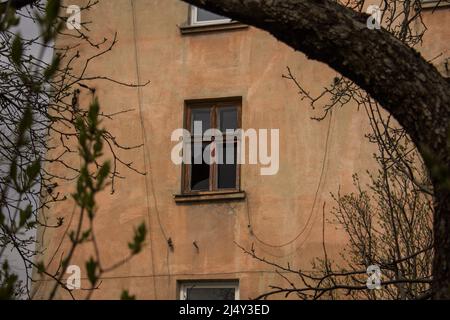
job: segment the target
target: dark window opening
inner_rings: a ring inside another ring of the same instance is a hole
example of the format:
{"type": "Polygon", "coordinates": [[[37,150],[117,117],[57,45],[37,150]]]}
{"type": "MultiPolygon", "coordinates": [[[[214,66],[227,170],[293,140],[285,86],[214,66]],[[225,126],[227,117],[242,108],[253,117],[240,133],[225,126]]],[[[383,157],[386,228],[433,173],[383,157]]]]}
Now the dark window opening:
{"type": "Polygon", "coordinates": [[[179,296],[181,300],[239,300],[239,281],[235,280],[223,280],[219,281],[198,281],[182,282],[180,286],[180,296],[179,296]]]}
{"type": "Polygon", "coordinates": [[[218,189],[231,189],[235,188],[236,184],[236,180],[237,164],[237,143],[222,143],[218,149],[219,155],[219,159],[223,159],[223,163],[218,165],[218,189]]]}
{"type": "Polygon", "coordinates": [[[192,157],[191,166],[191,190],[199,191],[204,190],[209,190],[210,166],[205,160],[203,156],[204,155],[206,147],[210,144],[206,143],[196,142],[192,144],[191,153],[192,157]],[[198,149],[201,153],[196,152],[196,146],[201,146],[201,150],[199,147],[198,149]]]}
{"type": "Polygon", "coordinates": [[[187,288],[187,295],[186,300],[235,300],[234,296],[235,296],[235,288],[197,288],[187,288]]]}

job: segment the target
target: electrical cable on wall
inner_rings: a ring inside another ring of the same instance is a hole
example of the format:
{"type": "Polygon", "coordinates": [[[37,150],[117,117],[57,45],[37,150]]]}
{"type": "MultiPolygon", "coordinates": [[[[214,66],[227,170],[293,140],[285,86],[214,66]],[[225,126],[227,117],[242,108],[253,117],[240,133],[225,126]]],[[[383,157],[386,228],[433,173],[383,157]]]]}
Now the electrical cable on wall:
{"type": "MultiPolygon", "coordinates": [[[[268,247],[275,248],[282,248],[287,246],[295,242],[306,230],[313,216],[314,210],[316,206],[319,192],[324,180],[325,164],[326,166],[329,150],[329,141],[331,130],[331,126],[333,114],[334,113],[330,112],[329,120],[327,128],[327,133],[326,137],[324,154],[322,164],[319,181],[316,189],[312,206],[307,220],[305,225],[299,233],[291,240],[281,244],[271,244],[261,239],[257,234],[252,224],[252,221],[248,203],[249,201],[247,196],[246,203],[248,222],[248,226],[251,236],[255,238],[258,242],[268,247]]],[[[285,255],[286,256],[292,254],[292,253],[285,255]]],[[[303,241],[299,246],[305,242],[303,241]]],[[[297,251],[298,247],[297,249],[293,252],[297,251]]]]}
{"type": "MultiPolygon", "coordinates": [[[[136,14],[134,0],[130,0],[132,14],[133,30],[133,38],[135,54],[135,64],[138,87],[137,85],[138,94],[139,116],[143,141],[143,151],[144,163],[146,170],[149,169],[146,173],[145,178],[146,198],[148,219],[149,223],[150,245],[150,249],[152,265],[152,272],[155,276],[156,272],[154,258],[155,257],[153,248],[153,244],[151,240],[151,217],[149,193],[149,189],[151,189],[154,202],[154,207],[157,214],[157,219],[159,223],[160,229],[167,243],[168,239],[160,220],[157,203],[152,176],[152,171],[150,155],[147,152],[147,137],[144,124],[142,105],[142,98],[141,79],[139,65],[139,57],[137,41],[137,31],[136,14]],[[151,188],[149,186],[149,180],[150,178],[151,188]]],[[[153,277],[154,296],[157,300],[156,277],[153,277]]],[[[168,260],[167,262],[168,272],[170,282],[170,272],[168,260]]],[[[169,250],[168,248],[167,260],[169,259],[169,250]]]]}

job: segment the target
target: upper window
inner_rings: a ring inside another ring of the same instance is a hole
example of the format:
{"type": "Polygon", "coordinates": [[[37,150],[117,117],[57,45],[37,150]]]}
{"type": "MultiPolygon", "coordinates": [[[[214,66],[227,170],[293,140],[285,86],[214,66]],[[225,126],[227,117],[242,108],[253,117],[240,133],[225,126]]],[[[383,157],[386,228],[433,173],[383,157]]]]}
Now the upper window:
{"type": "Polygon", "coordinates": [[[191,25],[202,25],[215,24],[228,23],[232,21],[232,20],[228,18],[208,11],[200,8],[198,8],[195,6],[191,6],[191,25]]]}
{"type": "Polygon", "coordinates": [[[211,282],[197,281],[195,282],[182,282],[180,286],[180,299],[183,300],[239,300],[238,281],[223,281],[211,282]]]}
{"type": "Polygon", "coordinates": [[[446,6],[450,6],[450,1],[448,0],[422,0],[421,3],[423,8],[433,8],[446,6]]]}
{"type": "Polygon", "coordinates": [[[238,133],[237,129],[240,129],[240,115],[241,101],[232,99],[234,100],[225,100],[198,102],[190,102],[186,103],[185,122],[186,128],[191,134],[189,145],[184,146],[190,150],[190,163],[184,164],[183,168],[184,172],[183,193],[189,193],[207,191],[212,192],[216,191],[239,190],[239,172],[240,168],[237,161],[238,133]]]}

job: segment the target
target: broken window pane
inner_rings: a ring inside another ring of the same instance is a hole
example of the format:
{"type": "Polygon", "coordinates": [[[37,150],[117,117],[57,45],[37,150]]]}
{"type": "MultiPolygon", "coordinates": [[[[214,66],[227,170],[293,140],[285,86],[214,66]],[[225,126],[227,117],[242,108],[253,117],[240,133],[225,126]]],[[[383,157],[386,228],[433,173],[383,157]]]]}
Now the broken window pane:
{"type": "Polygon", "coordinates": [[[191,170],[191,190],[196,191],[209,190],[210,165],[204,160],[209,162],[209,158],[204,159],[203,154],[205,149],[209,143],[194,142],[192,145],[192,153],[191,170]],[[201,148],[199,147],[202,143],[201,148]]]}
{"type": "Polygon", "coordinates": [[[218,144],[218,149],[219,153],[218,158],[221,163],[222,164],[218,164],[217,185],[218,189],[232,189],[236,188],[237,163],[237,148],[235,143],[224,143],[222,144],[218,144]]]}

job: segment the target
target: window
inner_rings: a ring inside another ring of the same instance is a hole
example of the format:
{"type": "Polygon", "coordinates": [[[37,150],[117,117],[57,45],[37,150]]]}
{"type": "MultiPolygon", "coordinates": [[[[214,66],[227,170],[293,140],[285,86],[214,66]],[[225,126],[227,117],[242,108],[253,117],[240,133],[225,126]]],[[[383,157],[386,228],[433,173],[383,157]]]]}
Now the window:
{"type": "Polygon", "coordinates": [[[239,300],[239,286],[238,281],[216,281],[212,282],[198,281],[194,281],[190,282],[182,282],[180,286],[180,300],[239,300]]]}
{"type": "Polygon", "coordinates": [[[185,112],[185,127],[190,133],[190,139],[184,145],[185,151],[190,151],[189,160],[183,166],[183,193],[215,192],[239,190],[239,180],[240,168],[237,161],[238,153],[238,132],[235,130],[240,129],[241,99],[223,99],[215,101],[187,102],[185,112]]]}
{"type": "Polygon", "coordinates": [[[179,28],[182,35],[196,34],[200,33],[219,32],[244,29],[248,28],[250,26],[238,22],[229,18],[219,15],[197,7],[191,5],[186,7],[188,8],[187,21],[179,25],[179,28]]]}
{"type": "Polygon", "coordinates": [[[215,24],[228,23],[232,21],[232,20],[226,17],[210,12],[200,8],[198,8],[195,6],[191,6],[191,25],[202,25],[215,24]]]}
{"type": "Polygon", "coordinates": [[[436,0],[422,0],[422,8],[433,8],[446,6],[450,6],[450,1],[448,0],[442,0],[444,1],[436,0]]]}

